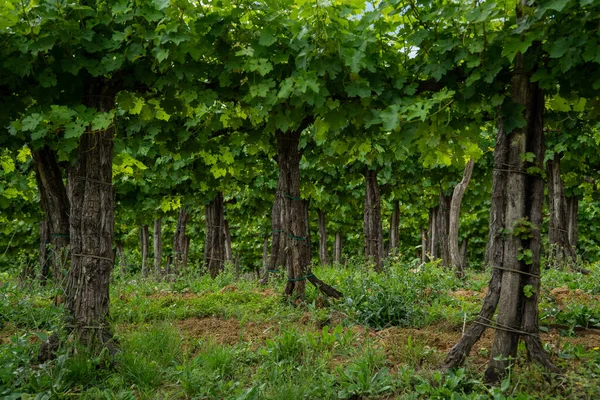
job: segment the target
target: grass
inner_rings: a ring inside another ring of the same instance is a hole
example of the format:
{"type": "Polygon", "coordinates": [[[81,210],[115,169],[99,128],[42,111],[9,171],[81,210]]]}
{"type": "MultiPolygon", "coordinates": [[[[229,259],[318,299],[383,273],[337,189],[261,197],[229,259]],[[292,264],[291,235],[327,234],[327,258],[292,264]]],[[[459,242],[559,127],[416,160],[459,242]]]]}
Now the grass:
{"type": "Polygon", "coordinates": [[[587,334],[583,329],[596,327],[600,316],[599,265],[588,266],[591,274],[585,277],[565,271],[544,271],[539,318],[548,331],[541,335],[556,364],[566,372],[563,377],[547,381],[539,368],[526,362],[525,350],[521,348],[508,378],[495,388],[482,385],[482,375],[491,346],[491,331],[476,345],[464,368],[442,376],[440,371],[445,355],[460,336],[461,331],[477,314],[489,275],[470,271],[465,281],[456,279],[453,273],[435,264],[421,265],[396,262],[382,275],[361,271],[361,266],[314,268],[319,277],[345,292],[343,301],[331,301],[309,287],[306,304],[296,306],[284,300],[280,294],[284,281],[275,279],[265,288],[252,281],[237,280],[229,271],[216,279],[185,277],[171,283],[133,277],[123,280],[116,279],[111,288],[111,315],[114,331],[122,350],[114,360],[106,354],[92,356],[70,344],[63,326],[64,309],[53,305],[54,292],[51,287],[17,285],[15,277],[5,276],[0,292],[0,398],[166,399],[449,399],[600,398],[600,335],[587,334]],[[35,360],[41,340],[53,331],[60,334],[64,343],[55,359],[42,365],[35,360]]]}

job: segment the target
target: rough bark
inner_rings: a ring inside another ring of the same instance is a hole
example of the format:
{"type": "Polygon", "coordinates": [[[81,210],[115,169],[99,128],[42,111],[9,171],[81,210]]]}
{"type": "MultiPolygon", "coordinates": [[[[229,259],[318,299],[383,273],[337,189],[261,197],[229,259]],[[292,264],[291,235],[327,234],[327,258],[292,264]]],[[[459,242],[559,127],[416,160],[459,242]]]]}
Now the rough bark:
{"type": "Polygon", "coordinates": [[[502,118],[498,118],[498,128],[495,148],[494,151],[494,164],[492,188],[489,222],[489,230],[486,248],[484,263],[489,265],[495,260],[499,260],[502,258],[503,244],[503,232],[505,228],[504,220],[505,218],[505,189],[507,185],[508,169],[508,149],[509,141],[505,131],[502,118]]]}
{"type": "Polygon", "coordinates": [[[308,203],[300,198],[300,163],[301,155],[298,150],[299,141],[301,130],[289,133],[277,132],[279,176],[278,191],[280,214],[274,214],[273,223],[273,230],[277,229],[281,230],[278,237],[273,236],[273,247],[275,247],[275,241],[284,236],[283,246],[285,258],[282,265],[287,265],[287,271],[288,281],[283,293],[288,296],[294,295],[302,301],[305,297],[305,284],[307,279],[325,294],[338,298],[343,294],[319,280],[312,272],[310,268],[311,258],[307,215],[308,203]]]}
{"type": "Polygon", "coordinates": [[[214,278],[223,270],[225,257],[224,210],[223,196],[221,192],[218,192],[214,199],[205,207],[206,231],[206,235],[204,261],[206,267],[212,278],[214,278]]]}
{"type": "Polygon", "coordinates": [[[530,219],[532,227],[530,240],[523,243],[525,248],[531,249],[531,263],[526,263],[524,268],[528,275],[521,275],[521,287],[532,286],[530,297],[523,296],[522,330],[528,334],[521,335],[525,343],[529,359],[541,365],[548,371],[559,373],[558,369],[551,361],[550,357],[543,348],[542,342],[539,333],[539,296],[541,285],[541,255],[542,251],[541,232],[543,221],[544,183],[541,173],[545,154],[544,137],[544,120],[545,100],[543,92],[535,83],[529,83],[529,106],[531,110],[528,121],[526,151],[534,154],[534,162],[525,164],[525,168],[534,169],[539,172],[530,173],[525,176],[526,198],[526,214],[530,219]]]}
{"type": "Polygon", "coordinates": [[[578,205],[579,199],[575,196],[570,196],[566,198],[567,202],[568,228],[568,236],[569,242],[575,250],[577,245],[578,239],[578,205]]]}
{"type": "Polygon", "coordinates": [[[162,235],[162,218],[159,217],[154,220],[153,239],[153,271],[156,276],[159,276],[161,273],[163,252],[162,235]]]}
{"type": "Polygon", "coordinates": [[[149,229],[148,225],[140,225],[140,241],[142,262],[141,271],[143,277],[148,277],[149,248],[149,229]]]}
{"type": "Polygon", "coordinates": [[[469,160],[466,165],[463,173],[463,177],[460,183],[458,183],[454,189],[450,205],[449,226],[449,249],[451,264],[457,271],[458,276],[464,276],[465,260],[463,256],[463,252],[460,251],[458,237],[459,225],[460,209],[463,196],[466,190],[471,178],[474,166],[473,160],[469,160]]]}
{"type": "Polygon", "coordinates": [[[176,228],[173,241],[173,246],[170,269],[167,273],[171,273],[177,276],[186,267],[187,255],[186,250],[188,246],[188,239],[186,233],[186,227],[189,220],[189,215],[185,207],[181,207],[178,217],[176,228]]]}
{"type": "Polygon", "coordinates": [[[47,218],[50,222],[50,229],[52,249],[52,274],[54,282],[60,286],[64,286],[66,275],[68,268],[69,222],[70,203],[65,185],[63,181],[63,175],[55,152],[49,146],[45,146],[39,149],[32,149],[32,155],[36,165],[36,180],[38,185],[41,201],[42,208],[47,218]]]}
{"type": "Polygon", "coordinates": [[[447,267],[451,266],[449,244],[449,231],[450,209],[451,196],[445,196],[440,189],[439,204],[439,208],[437,214],[437,233],[439,237],[439,255],[442,261],[442,265],[447,267]]]}
{"type": "Polygon", "coordinates": [[[325,212],[321,209],[318,210],[319,234],[319,257],[321,265],[329,265],[330,261],[329,256],[327,245],[327,241],[326,222],[325,212]]]}
{"type": "Polygon", "coordinates": [[[39,233],[40,231],[40,255],[39,259],[40,269],[40,280],[44,285],[49,277],[51,261],[50,263],[49,247],[48,247],[51,243],[51,228],[49,219],[45,219],[40,222],[39,233]]]}
{"type": "Polygon", "coordinates": [[[342,260],[342,249],[343,241],[342,236],[340,232],[336,232],[335,236],[334,247],[334,262],[340,264],[342,260]]]}
{"type": "Polygon", "coordinates": [[[574,267],[577,259],[576,253],[569,240],[569,224],[570,218],[567,200],[564,193],[564,187],[561,176],[560,167],[560,155],[556,154],[554,160],[548,160],[547,165],[548,193],[550,213],[550,218],[548,236],[549,241],[548,258],[547,256],[549,266],[556,268],[574,267]]]}
{"type": "MultiPolygon", "coordinates": [[[[110,126],[107,130],[86,132],[80,139],[75,165],[69,170],[69,178],[72,187],[70,211],[70,240],[72,261],[66,287],[67,307],[71,316],[69,323],[77,340],[82,344],[96,350],[106,346],[112,354],[116,351],[109,328],[109,291],[110,275],[114,264],[112,247],[114,223],[114,206],[112,182],[113,142],[114,127],[110,126]]],[[[99,78],[87,84],[83,104],[99,111],[108,112],[114,108],[114,104],[111,85],[105,83],[99,78]]]]}
{"type": "Polygon", "coordinates": [[[366,168],[364,172],[366,188],[365,192],[364,209],[364,236],[365,260],[373,265],[375,271],[382,272],[383,268],[383,237],[381,217],[381,209],[379,187],[377,180],[377,171],[366,168]]]}
{"type": "Polygon", "coordinates": [[[285,183],[280,170],[280,176],[278,180],[277,192],[274,198],[272,210],[272,232],[271,251],[269,260],[263,276],[260,281],[262,284],[268,282],[269,274],[276,273],[288,268],[287,262],[288,258],[286,252],[287,231],[283,224],[285,219],[285,210],[283,202],[284,197],[278,194],[286,192],[285,183]]]}
{"type": "Polygon", "coordinates": [[[126,254],[124,249],[124,245],[122,241],[116,241],[115,246],[116,244],[116,251],[119,258],[119,263],[121,276],[125,276],[127,272],[128,265],[127,264],[126,254]]]}
{"type": "Polygon", "coordinates": [[[517,54],[515,61],[515,71],[511,83],[511,93],[513,101],[524,106],[526,127],[514,129],[510,136],[505,224],[511,231],[504,241],[502,282],[494,340],[485,379],[489,382],[498,382],[505,373],[511,358],[516,356],[518,342],[521,335],[524,339],[530,358],[551,370],[557,371],[542,347],[538,329],[538,303],[541,241],[540,229],[542,221],[543,183],[541,176],[544,154],[543,125],[544,100],[542,91],[533,83],[529,82],[529,74],[525,73],[525,62],[523,54],[517,54]],[[523,289],[524,285],[531,285],[533,296],[524,297],[523,289]],[[524,162],[524,153],[534,153],[534,163],[524,162]]]}
{"type": "Polygon", "coordinates": [[[490,230],[486,252],[491,255],[489,261],[492,267],[491,277],[488,286],[488,290],[484,299],[482,307],[476,319],[466,330],[457,344],[451,350],[445,360],[445,369],[452,369],[461,366],[470,353],[471,349],[480,338],[486,329],[486,325],[490,325],[498,304],[502,279],[502,270],[498,269],[503,267],[502,258],[502,237],[504,226],[504,207],[507,176],[508,148],[508,142],[501,117],[499,118],[496,142],[494,153],[494,167],[491,199],[490,222],[490,230]]]}

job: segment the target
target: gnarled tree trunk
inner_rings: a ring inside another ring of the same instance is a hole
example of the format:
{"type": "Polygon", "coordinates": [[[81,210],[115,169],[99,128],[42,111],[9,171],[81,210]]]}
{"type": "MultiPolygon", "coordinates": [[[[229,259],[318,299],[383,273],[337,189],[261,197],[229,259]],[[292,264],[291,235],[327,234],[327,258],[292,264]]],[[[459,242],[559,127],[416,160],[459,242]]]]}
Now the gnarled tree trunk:
{"type": "Polygon", "coordinates": [[[569,226],[570,216],[560,171],[560,161],[561,155],[556,154],[554,160],[548,160],[547,166],[548,191],[550,214],[550,218],[548,236],[549,242],[548,257],[548,263],[555,268],[574,267],[576,263],[577,259],[576,253],[569,240],[569,235],[570,231],[569,226]]]}
{"type": "Polygon", "coordinates": [[[68,263],[69,257],[68,253],[69,239],[69,221],[70,203],[67,193],[66,187],[64,183],[61,169],[58,163],[57,156],[54,150],[47,146],[44,146],[38,149],[32,149],[32,155],[36,165],[36,180],[38,185],[41,201],[42,208],[47,218],[50,222],[50,232],[52,248],[52,274],[54,282],[60,286],[64,286],[68,269],[68,263]]]}
{"type": "Polygon", "coordinates": [[[376,272],[382,272],[383,268],[383,237],[381,217],[381,210],[379,188],[377,180],[377,171],[366,168],[364,174],[366,187],[364,205],[364,235],[365,259],[367,263],[372,263],[376,272]]]}
{"type": "Polygon", "coordinates": [[[300,162],[301,156],[298,149],[301,129],[291,133],[277,132],[279,174],[278,191],[280,214],[274,214],[273,227],[280,230],[278,237],[273,236],[273,247],[275,247],[275,241],[284,236],[283,246],[285,258],[282,265],[287,265],[288,281],[284,290],[284,294],[290,296],[294,294],[302,301],[305,297],[305,283],[307,279],[320,290],[327,295],[339,298],[342,294],[316,277],[310,270],[310,263],[311,259],[307,215],[308,203],[300,198],[300,162]]]}
{"type": "MultiPolygon", "coordinates": [[[[67,306],[71,316],[70,324],[74,329],[75,336],[80,343],[96,350],[102,347],[108,347],[111,353],[116,352],[108,324],[109,308],[109,290],[110,276],[114,263],[112,246],[114,225],[114,199],[112,183],[112,170],[114,125],[104,130],[86,132],[80,139],[76,162],[69,172],[69,179],[71,183],[70,228],[71,262],[66,288],[67,306]]],[[[100,112],[107,112],[114,109],[114,96],[110,92],[115,89],[98,77],[88,84],[83,104],[100,112]]]]}
{"type": "Polygon", "coordinates": [[[474,166],[473,160],[469,160],[465,167],[462,180],[454,189],[450,206],[449,227],[449,252],[452,266],[456,269],[459,276],[464,276],[465,260],[463,256],[463,252],[460,251],[458,237],[460,209],[463,196],[470,181],[474,166]]]}
{"type": "Polygon", "coordinates": [[[223,270],[225,257],[224,213],[223,193],[218,192],[214,199],[205,207],[206,227],[205,253],[204,258],[205,266],[213,279],[223,270]]]}
{"type": "MultiPolygon", "coordinates": [[[[475,323],[484,326],[477,333],[482,334],[486,325],[495,327],[494,340],[484,380],[495,383],[504,375],[512,357],[516,356],[519,338],[523,337],[530,358],[540,363],[552,371],[557,371],[542,348],[538,330],[538,296],[540,285],[540,229],[542,221],[543,185],[541,174],[544,156],[543,127],[544,99],[542,91],[530,80],[523,54],[518,53],[515,59],[515,72],[512,77],[511,88],[512,101],[523,106],[526,126],[511,131],[506,164],[500,168],[507,171],[507,178],[504,190],[504,226],[511,231],[503,239],[503,246],[492,249],[493,255],[491,262],[493,267],[492,280],[482,309],[475,323]],[[495,298],[499,292],[497,321],[492,320],[495,298]],[[525,162],[525,153],[534,153],[534,163],[525,162]],[[525,285],[531,285],[530,297],[523,296],[525,285]]],[[[453,366],[462,361],[461,356],[466,356],[470,347],[479,336],[473,337],[475,329],[469,328],[459,343],[451,351],[446,361],[448,366],[453,366]]],[[[501,167],[496,163],[495,169],[501,167]]]]}
{"type": "Polygon", "coordinates": [[[320,263],[323,265],[327,265],[330,263],[328,250],[327,247],[327,240],[326,223],[325,212],[321,209],[318,210],[319,232],[319,253],[320,263]]]}

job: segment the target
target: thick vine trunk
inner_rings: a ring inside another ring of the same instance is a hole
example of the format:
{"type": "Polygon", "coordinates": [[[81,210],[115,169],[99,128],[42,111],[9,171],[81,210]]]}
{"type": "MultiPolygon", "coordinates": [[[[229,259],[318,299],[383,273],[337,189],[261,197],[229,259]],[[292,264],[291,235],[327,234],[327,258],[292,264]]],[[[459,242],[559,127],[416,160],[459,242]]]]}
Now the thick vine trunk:
{"type": "Polygon", "coordinates": [[[330,261],[329,259],[329,255],[327,247],[327,240],[326,223],[325,212],[319,208],[318,212],[319,232],[319,257],[321,265],[329,265],[330,261]]]}
{"type": "Polygon", "coordinates": [[[40,231],[40,255],[39,259],[40,269],[40,280],[44,285],[49,277],[51,261],[50,263],[49,247],[48,247],[51,243],[51,228],[49,219],[45,219],[40,222],[39,233],[40,231]]]}
{"type": "Polygon", "coordinates": [[[458,234],[459,228],[460,209],[463,196],[466,190],[471,178],[474,166],[473,160],[469,160],[466,165],[463,173],[463,177],[461,181],[454,189],[450,205],[449,226],[449,249],[451,264],[457,271],[458,276],[464,276],[465,260],[463,256],[464,250],[462,252],[459,246],[458,234]]]}
{"type": "Polygon", "coordinates": [[[577,245],[578,239],[578,204],[579,200],[575,195],[567,197],[567,205],[568,227],[568,236],[569,242],[575,250],[577,245]]]}
{"type": "Polygon", "coordinates": [[[533,83],[529,82],[529,74],[525,73],[525,63],[523,54],[517,54],[515,61],[515,71],[511,83],[512,101],[523,106],[526,126],[514,129],[510,136],[506,201],[505,224],[512,231],[504,240],[502,280],[494,340],[485,377],[487,382],[496,382],[500,380],[516,355],[519,338],[523,337],[530,358],[552,370],[556,370],[542,347],[538,329],[538,296],[540,285],[540,255],[541,245],[540,230],[542,221],[543,183],[541,176],[544,156],[543,127],[544,99],[542,91],[533,83]],[[534,161],[530,163],[524,161],[524,153],[533,153],[534,161]],[[524,296],[523,287],[530,284],[532,296],[528,297],[524,296]]]}
{"type": "Polygon", "coordinates": [[[439,238],[439,254],[442,261],[442,265],[448,267],[451,265],[449,243],[449,231],[450,209],[451,196],[445,196],[440,189],[439,204],[439,208],[437,214],[437,231],[439,238]]]}
{"type": "Polygon", "coordinates": [[[213,279],[224,269],[225,251],[224,218],[224,206],[222,193],[218,192],[214,199],[205,207],[206,231],[205,251],[204,258],[205,266],[213,279]]]}
{"type": "Polygon", "coordinates": [[[557,268],[574,267],[577,259],[576,253],[569,239],[570,228],[569,230],[570,215],[566,197],[565,197],[563,184],[560,171],[560,155],[556,154],[554,160],[548,160],[547,165],[548,191],[550,214],[550,218],[548,236],[549,241],[548,258],[548,265],[557,268]]]}
{"type": "Polygon", "coordinates": [[[301,156],[298,147],[301,130],[290,133],[277,132],[279,177],[277,198],[280,209],[279,213],[273,213],[273,230],[280,230],[278,237],[273,236],[273,244],[283,236],[283,248],[285,259],[279,264],[273,264],[277,266],[287,265],[287,271],[288,281],[283,293],[288,296],[294,295],[302,301],[305,297],[305,284],[307,279],[325,294],[338,298],[343,294],[319,280],[310,270],[310,264],[311,258],[307,215],[308,203],[300,198],[300,162],[301,156]]]}
{"type": "Polygon", "coordinates": [[[143,277],[148,277],[149,248],[149,229],[148,225],[140,225],[140,241],[142,262],[141,271],[143,277]]]}
{"type": "Polygon", "coordinates": [[[231,235],[229,225],[227,220],[224,220],[224,233],[223,231],[225,243],[224,244],[225,256],[224,258],[227,263],[227,261],[232,262],[233,260],[232,243],[231,239],[231,235]]]}
{"type": "Polygon", "coordinates": [[[124,245],[122,241],[116,241],[115,246],[116,244],[116,251],[119,258],[119,263],[121,276],[125,276],[127,272],[127,263],[126,254],[124,249],[124,245]]]}
{"type": "Polygon", "coordinates": [[[163,255],[162,232],[162,218],[159,217],[154,220],[153,239],[153,264],[154,273],[157,277],[161,274],[162,260],[163,255]]]}
{"type": "Polygon", "coordinates": [[[334,247],[334,262],[340,264],[342,260],[342,244],[343,246],[342,236],[340,232],[336,232],[335,236],[334,247]]]}
{"type": "Polygon", "coordinates": [[[364,174],[366,187],[364,205],[364,236],[365,258],[366,262],[373,265],[375,271],[382,272],[383,268],[383,237],[381,217],[381,209],[379,187],[377,180],[377,171],[366,168],[364,174]]]}
{"type": "Polygon", "coordinates": [[[286,253],[287,239],[287,230],[284,226],[285,217],[285,210],[283,202],[284,197],[279,194],[284,193],[286,189],[285,184],[286,184],[281,175],[281,166],[280,168],[280,176],[278,180],[277,192],[274,198],[272,210],[272,232],[271,251],[269,260],[263,276],[260,281],[264,283],[268,282],[269,274],[278,272],[289,269],[288,263],[288,258],[286,253]]]}
{"type": "Polygon", "coordinates": [[[495,260],[501,260],[503,248],[503,234],[505,227],[505,190],[507,185],[508,171],[507,167],[508,163],[508,151],[509,141],[504,128],[502,118],[498,118],[498,129],[495,149],[494,150],[494,164],[492,188],[488,235],[484,263],[490,265],[495,260]]]}
{"type": "Polygon", "coordinates": [[[60,286],[64,286],[68,269],[69,222],[70,203],[65,186],[61,169],[59,165],[56,153],[49,146],[45,146],[39,149],[32,149],[32,155],[36,165],[36,179],[39,190],[42,208],[47,218],[50,222],[50,230],[52,249],[52,274],[54,282],[60,286]]]}
{"type": "Polygon", "coordinates": [[[399,247],[399,232],[400,210],[400,205],[398,200],[395,200],[391,218],[390,221],[390,234],[388,251],[388,255],[394,255],[397,251],[399,247]]]}
{"type": "MultiPolygon", "coordinates": [[[[108,324],[109,310],[109,289],[110,277],[114,262],[112,249],[114,222],[114,200],[112,182],[112,171],[114,126],[110,126],[107,130],[86,132],[80,140],[76,162],[69,172],[69,179],[71,183],[70,228],[71,262],[66,288],[67,306],[71,316],[69,323],[73,328],[76,339],[82,344],[96,350],[102,347],[108,347],[111,353],[116,352],[108,324]]],[[[98,79],[87,86],[86,95],[83,100],[83,104],[98,111],[107,112],[114,108],[113,96],[108,94],[114,88],[98,79]]]]}
{"type": "Polygon", "coordinates": [[[174,235],[173,246],[170,269],[167,273],[171,273],[177,275],[181,273],[182,269],[184,269],[187,263],[187,255],[188,239],[186,233],[186,227],[189,220],[189,215],[185,207],[181,207],[178,217],[175,234],[174,235]]]}

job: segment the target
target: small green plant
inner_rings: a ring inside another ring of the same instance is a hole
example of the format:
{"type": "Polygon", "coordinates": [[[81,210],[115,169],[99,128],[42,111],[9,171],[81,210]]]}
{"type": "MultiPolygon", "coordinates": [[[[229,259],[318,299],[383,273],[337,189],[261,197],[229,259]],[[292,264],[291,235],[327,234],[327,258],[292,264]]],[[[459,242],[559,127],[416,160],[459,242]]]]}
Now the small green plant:
{"type": "Polygon", "coordinates": [[[296,362],[300,361],[301,357],[305,352],[306,344],[297,331],[291,330],[284,330],[281,334],[273,340],[269,339],[266,340],[266,352],[274,361],[279,362],[285,361],[290,362],[296,362]]]}
{"type": "Polygon", "coordinates": [[[393,389],[391,377],[387,368],[383,366],[385,360],[383,354],[373,348],[368,348],[358,359],[344,368],[340,375],[342,388],[338,393],[339,398],[345,399],[366,396],[380,395],[393,389]]]}
{"type": "Polygon", "coordinates": [[[536,293],[536,290],[532,285],[528,284],[523,287],[523,292],[525,296],[525,297],[530,298],[536,293]]]}
{"type": "Polygon", "coordinates": [[[529,265],[533,264],[533,254],[531,249],[525,249],[521,247],[518,250],[517,258],[519,261],[523,261],[525,264],[529,265]]]}
{"type": "Polygon", "coordinates": [[[533,236],[533,230],[537,228],[526,218],[522,218],[515,221],[512,228],[512,235],[519,238],[523,240],[531,239],[533,236]]]}

